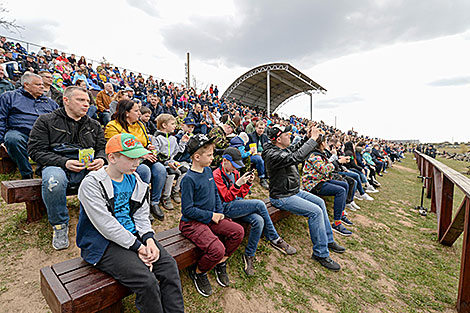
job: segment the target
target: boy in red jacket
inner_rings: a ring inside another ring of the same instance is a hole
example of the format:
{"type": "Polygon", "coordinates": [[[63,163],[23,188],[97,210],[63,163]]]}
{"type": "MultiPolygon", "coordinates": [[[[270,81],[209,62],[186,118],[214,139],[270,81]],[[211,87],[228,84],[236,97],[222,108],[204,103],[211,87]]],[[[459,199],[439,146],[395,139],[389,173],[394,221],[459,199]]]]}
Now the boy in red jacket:
{"type": "Polygon", "coordinates": [[[251,225],[251,229],[247,245],[243,259],[245,265],[244,270],[247,275],[254,275],[254,269],[253,265],[254,257],[261,235],[264,231],[266,237],[270,242],[273,247],[288,255],[295,254],[296,249],[288,245],[278,234],[273,224],[264,202],[260,200],[246,200],[242,199],[248,194],[254,179],[254,173],[250,171],[246,173],[241,177],[237,169],[244,167],[240,151],[232,146],[224,150],[222,163],[213,173],[214,178],[222,203],[225,216],[231,218],[236,218],[251,225]]]}

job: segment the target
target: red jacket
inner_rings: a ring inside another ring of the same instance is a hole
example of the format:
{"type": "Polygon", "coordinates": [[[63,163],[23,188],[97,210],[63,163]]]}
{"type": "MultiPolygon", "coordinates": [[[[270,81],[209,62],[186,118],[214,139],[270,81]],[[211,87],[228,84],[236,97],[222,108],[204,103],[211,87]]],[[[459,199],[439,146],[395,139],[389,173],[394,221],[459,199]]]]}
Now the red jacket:
{"type": "MultiPolygon", "coordinates": [[[[226,174],[221,166],[215,170],[213,172],[214,180],[218,189],[219,194],[222,202],[229,202],[234,200],[238,197],[243,198],[247,195],[250,189],[251,185],[250,183],[245,184],[238,188],[234,183],[233,184],[226,174]]],[[[234,173],[234,177],[235,183],[239,179],[240,175],[238,171],[234,169],[233,175],[234,173]]]]}

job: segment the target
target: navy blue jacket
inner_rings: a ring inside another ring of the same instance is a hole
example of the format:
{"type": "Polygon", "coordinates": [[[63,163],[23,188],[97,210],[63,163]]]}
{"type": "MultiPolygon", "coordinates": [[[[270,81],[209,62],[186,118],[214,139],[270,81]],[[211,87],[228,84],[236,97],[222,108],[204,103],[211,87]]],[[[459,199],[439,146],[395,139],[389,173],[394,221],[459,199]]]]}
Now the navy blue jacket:
{"type": "Polygon", "coordinates": [[[35,122],[40,115],[51,112],[59,108],[56,102],[45,96],[41,96],[36,99],[28,92],[22,88],[12,91],[6,92],[0,96],[0,143],[4,142],[5,133],[10,130],[16,130],[28,136],[35,122]]]}
{"type": "Polygon", "coordinates": [[[249,144],[254,143],[258,144],[258,141],[261,140],[261,147],[263,147],[265,143],[269,142],[269,140],[266,134],[264,132],[261,136],[261,137],[258,135],[256,131],[255,131],[252,133],[248,134],[249,140],[247,146],[249,146],[249,144]]]}

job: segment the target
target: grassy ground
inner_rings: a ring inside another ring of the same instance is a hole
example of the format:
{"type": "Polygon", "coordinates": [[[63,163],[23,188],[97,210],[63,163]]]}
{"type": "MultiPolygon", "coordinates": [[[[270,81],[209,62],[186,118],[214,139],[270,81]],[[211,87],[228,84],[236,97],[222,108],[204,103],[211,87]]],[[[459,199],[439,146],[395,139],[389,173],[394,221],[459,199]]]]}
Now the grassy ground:
{"type": "MultiPolygon", "coordinates": [[[[241,257],[247,239],[229,260],[228,270],[232,283],[227,289],[218,286],[212,273],[208,276],[214,288],[214,294],[209,298],[204,298],[197,293],[186,272],[180,271],[187,312],[447,312],[455,311],[461,249],[461,238],[451,247],[441,246],[436,239],[436,216],[430,213],[427,217],[420,216],[414,208],[419,202],[421,183],[418,179],[415,162],[409,154],[406,159],[396,165],[380,180],[382,187],[380,193],[372,194],[376,201],[357,201],[363,210],[348,213],[355,226],[349,228],[355,233],[350,237],[335,235],[335,239],[349,250],[344,254],[331,256],[343,267],[339,273],[328,272],[311,259],[311,247],[306,218],[292,216],[277,223],[276,227],[281,236],[299,251],[295,256],[283,256],[265,241],[261,241],[256,256],[256,276],[247,278],[243,271],[241,257]]],[[[40,268],[79,255],[78,249],[73,245],[65,251],[55,252],[50,247],[51,231],[46,219],[36,223],[26,224],[24,205],[5,205],[2,201],[0,210],[0,312],[47,312],[48,308],[39,291],[38,272],[40,268]],[[13,301],[20,301],[22,307],[10,305],[13,301]]],[[[168,213],[165,222],[154,224],[157,232],[177,225],[180,213],[176,210],[168,213]]],[[[69,202],[72,228],[76,225],[78,209],[76,198],[70,197],[69,202]]],[[[125,299],[125,312],[136,312],[132,296],[125,299]]],[[[257,186],[250,197],[266,199],[266,192],[257,186]]],[[[331,212],[332,202],[328,200],[327,206],[331,212]]],[[[71,239],[76,234],[72,230],[71,239]]],[[[425,205],[430,206],[427,198],[425,205]]]]}

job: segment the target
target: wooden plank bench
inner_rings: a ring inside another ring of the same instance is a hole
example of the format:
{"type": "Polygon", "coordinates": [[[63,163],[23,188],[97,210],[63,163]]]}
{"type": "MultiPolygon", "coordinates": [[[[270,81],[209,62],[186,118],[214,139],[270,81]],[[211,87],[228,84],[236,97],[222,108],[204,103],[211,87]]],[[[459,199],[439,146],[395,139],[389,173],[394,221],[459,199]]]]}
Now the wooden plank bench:
{"type": "MultiPolygon", "coordinates": [[[[130,295],[130,291],[115,280],[110,276],[100,271],[87,263],[80,258],[73,259],[50,266],[45,267],[40,270],[41,291],[53,313],[66,312],[78,312],[82,313],[89,312],[120,312],[122,305],[121,301],[125,297],[130,295]]],[[[193,243],[183,236],[177,228],[173,228],[156,234],[156,238],[175,259],[179,269],[183,269],[195,263],[201,254],[201,252],[193,243]]],[[[276,222],[291,214],[286,211],[282,211],[273,207],[269,201],[265,199],[272,221],[276,222]]],[[[244,224],[245,230],[249,227],[244,224]]]]}
{"type": "Polygon", "coordinates": [[[7,174],[15,172],[16,168],[17,168],[16,163],[12,160],[8,154],[6,149],[5,146],[1,145],[0,148],[0,174],[7,174]]]}
{"type": "MultiPolygon", "coordinates": [[[[2,181],[1,186],[1,196],[7,204],[18,203],[25,203],[27,212],[27,221],[32,222],[41,219],[44,214],[46,214],[46,208],[42,198],[41,185],[43,180],[39,179],[26,179],[24,180],[20,180],[2,181]]],[[[73,195],[77,194],[77,189],[67,189],[67,195],[73,195]]]]}

